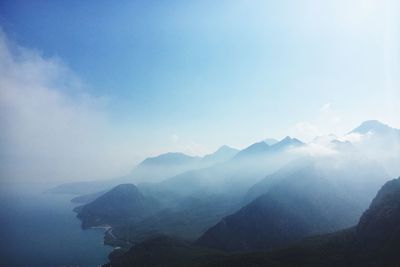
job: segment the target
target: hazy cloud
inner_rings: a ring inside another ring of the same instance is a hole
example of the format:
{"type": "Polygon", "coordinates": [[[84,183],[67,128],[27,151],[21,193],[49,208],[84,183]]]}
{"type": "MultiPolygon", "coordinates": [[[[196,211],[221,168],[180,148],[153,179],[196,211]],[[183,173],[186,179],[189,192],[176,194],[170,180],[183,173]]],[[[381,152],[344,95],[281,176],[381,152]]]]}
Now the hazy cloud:
{"type": "Polygon", "coordinates": [[[296,134],[294,135],[302,140],[310,140],[313,138],[322,134],[321,130],[316,126],[309,122],[305,121],[303,122],[298,122],[295,126],[295,128],[296,134]]]}
{"type": "Polygon", "coordinates": [[[361,141],[365,139],[365,135],[364,135],[357,133],[351,133],[347,134],[339,138],[340,141],[348,141],[352,143],[360,142],[361,141]]]}
{"type": "Polygon", "coordinates": [[[342,117],[339,111],[334,109],[331,103],[326,103],[320,107],[313,120],[309,121],[302,121],[295,124],[293,132],[293,135],[305,141],[310,141],[319,136],[333,134],[331,133],[343,135],[348,129],[343,128],[342,117]]]}
{"type": "Polygon", "coordinates": [[[314,157],[329,156],[334,155],[338,153],[333,147],[327,144],[315,143],[310,143],[310,144],[292,149],[291,152],[300,155],[305,155],[314,157]]]}
{"type": "Polygon", "coordinates": [[[101,97],[94,97],[85,93],[84,87],[77,77],[59,60],[55,58],[45,58],[37,52],[16,45],[8,40],[4,33],[0,31],[0,122],[1,126],[0,139],[0,155],[1,177],[2,181],[39,180],[82,180],[106,177],[122,173],[133,166],[134,154],[124,147],[124,143],[115,139],[105,112],[106,99],[101,97]]]}

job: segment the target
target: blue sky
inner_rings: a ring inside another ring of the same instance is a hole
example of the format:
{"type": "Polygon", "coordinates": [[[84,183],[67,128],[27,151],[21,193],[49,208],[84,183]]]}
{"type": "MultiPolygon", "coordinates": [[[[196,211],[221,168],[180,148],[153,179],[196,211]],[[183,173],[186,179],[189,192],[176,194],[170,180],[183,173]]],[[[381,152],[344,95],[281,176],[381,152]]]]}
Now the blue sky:
{"type": "Polygon", "coordinates": [[[136,162],[145,156],[171,150],[197,154],[207,153],[224,144],[240,148],[268,137],[280,138],[290,135],[307,140],[315,135],[331,133],[339,134],[350,130],[363,120],[378,119],[400,128],[399,87],[399,23],[396,12],[400,6],[394,1],[361,0],[347,1],[181,1],[120,1],[114,4],[108,1],[17,1],[0,1],[0,25],[7,39],[15,46],[33,51],[45,62],[54,61],[80,82],[78,87],[59,74],[55,82],[61,84],[50,90],[58,90],[71,106],[82,105],[82,95],[96,103],[93,111],[105,121],[106,140],[121,140],[116,151],[128,158],[130,162],[136,162]],[[121,153],[123,146],[135,154],[121,153]]]}

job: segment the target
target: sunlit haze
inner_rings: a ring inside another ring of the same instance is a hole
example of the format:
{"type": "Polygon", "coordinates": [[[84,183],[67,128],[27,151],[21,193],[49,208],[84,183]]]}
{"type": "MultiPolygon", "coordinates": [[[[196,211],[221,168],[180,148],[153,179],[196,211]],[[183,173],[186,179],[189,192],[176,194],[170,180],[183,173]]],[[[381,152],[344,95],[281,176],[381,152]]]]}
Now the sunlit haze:
{"type": "Polygon", "coordinates": [[[89,180],[115,177],[129,173],[134,166],[146,158],[170,151],[198,155],[212,153],[224,144],[240,149],[267,138],[281,139],[288,135],[309,143],[316,136],[331,134],[343,136],[365,120],[374,119],[400,129],[400,65],[400,26],[398,1],[361,0],[357,1],[310,1],[169,1],[156,4],[150,1],[133,1],[111,5],[103,1],[68,2],[48,1],[0,1],[0,121],[2,130],[0,134],[2,176],[10,180],[89,180]]]}

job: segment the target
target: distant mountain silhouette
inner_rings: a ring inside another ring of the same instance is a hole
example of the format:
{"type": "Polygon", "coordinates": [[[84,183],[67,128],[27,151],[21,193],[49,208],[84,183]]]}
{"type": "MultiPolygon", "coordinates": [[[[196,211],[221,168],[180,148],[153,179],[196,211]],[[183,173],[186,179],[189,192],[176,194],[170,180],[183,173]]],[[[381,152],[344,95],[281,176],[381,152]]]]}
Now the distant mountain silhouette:
{"type": "Polygon", "coordinates": [[[394,128],[375,120],[370,120],[364,122],[344,137],[350,137],[350,141],[356,136],[356,140],[352,144],[365,155],[380,162],[383,165],[390,175],[395,177],[400,175],[400,129],[394,128]]]}
{"type": "Polygon", "coordinates": [[[255,143],[242,150],[236,155],[235,159],[240,159],[259,156],[264,156],[268,154],[273,152],[282,151],[291,147],[296,147],[304,144],[299,140],[288,136],[278,142],[273,142],[272,146],[266,143],[268,142],[263,141],[255,143]]]}
{"type": "Polygon", "coordinates": [[[218,150],[211,154],[205,155],[202,159],[203,162],[210,162],[214,164],[216,163],[220,163],[228,160],[235,156],[239,151],[238,149],[232,148],[228,146],[224,145],[225,146],[221,146],[218,150]]]}
{"type": "Polygon", "coordinates": [[[305,144],[299,140],[295,138],[289,137],[291,136],[286,136],[285,138],[271,146],[271,150],[277,151],[289,148],[297,147],[305,144]]]}
{"type": "Polygon", "coordinates": [[[260,180],[267,174],[275,171],[284,164],[290,161],[298,156],[288,154],[288,149],[303,145],[303,143],[294,138],[287,137],[272,146],[267,145],[265,142],[258,142],[238,152],[231,160],[206,168],[184,172],[168,179],[154,186],[155,187],[167,191],[175,192],[181,195],[227,194],[235,194],[239,196],[245,193],[251,185],[260,180]]]}
{"type": "Polygon", "coordinates": [[[238,152],[234,157],[227,161],[205,168],[187,171],[165,180],[159,184],[153,186],[161,190],[174,192],[183,195],[225,194],[233,194],[240,196],[246,192],[250,186],[263,178],[267,174],[275,172],[279,167],[299,156],[289,153],[289,149],[304,145],[302,142],[294,138],[286,137],[279,142],[271,146],[262,141],[254,144],[238,152]]]}
{"type": "MultiPolygon", "coordinates": [[[[282,157],[278,160],[273,158],[278,152],[283,153],[290,148],[293,148],[305,145],[296,138],[286,137],[278,142],[273,139],[268,139],[251,145],[241,151],[223,146],[215,152],[202,158],[198,157],[189,156],[182,153],[167,153],[154,157],[147,158],[136,166],[131,173],[125,176],[113,179],[87,182],[75,182],[63,184],[48,191],[53,193],[84,194],[88,194],[110,189],[114,186],[121,183],[157,183],[187,172],[195,171],[207,168],[212,168],[216,165],[233,160],[247,161],[248,168],[259,169],[261,165],[272,165],[270,162],[275,160],[276,165],[283,165],[293,159],[294,155],[284,155],[293,158],[286,160],[282,157]]],[[[381,148],[385,150],[387,148],[394,150],[390,155],[385,155],[383,164],[387,170],[389,170],[391,175],[398,175],[399,168],[397,163],[400,156],[391,155],[397,153],[397,149],[400,145],[400,130],[391,127],[376,120],[370,120],[364,122],[349,133],[356,133],[364,135],[372,132],[373,138],[367,142],[366,147],[371,147],[371,152],[368,156],[377,148],[381,148]]],[[[317,137],[314,141],[325,139],[336,140],[334,136],[317,137]]],[[[273,168],[266,167],[263,175],[271,173],[273,168]]],[[[352,144],[341,142],[336,144],[349,147],[352,144]]],[[[253,177],[257,177],[262,172],[254,171],[253,177]]],[[[228,163],[226,169],[231,169],[228,163]]],[[[242,176],[249,178],[246,174],[242,176]]],[[[214,169],[222,168],[220,166],[214,169]]],[[[361,149],[358,145],[357,149],[361,149]]],[[[238,161],[234,164],[238,165],[238,161]]],[[[258,180],[255,178],[252,181],[258,180]]]]}
{"type": "Polygon", "coordinates": [[[155,157],[151,157],[147,158],[137,165],[128,175],[112,179],[92,181],[73,182],[62,184],[50,190],[51,193],[59,193],[83,195],[97,193],[100,191],[108,190],[117,185],[123,183],[133,183],[137,184],[144,183],[157,183],[166,179],[191,170],[196,170],[209,167],[215,164],[221,163],[229,160],[237,154],[238,150],[225,146],[221,146],[218,150],[211,154],[202,157],[194,156],[190,156],[183,153],[178,153],[172,152],[159,155],[155,157]]]}
{"type": "Polygon", "coordinates": [[[169,152],[155,157],[151,157],[147,158],[138,165],[175,165],[186,164],[194,162],[200,160],[200,157],[195,157],[189,156],[183,153],[181,153],[169,152]]]}
{"type": "Polygon", "coordinates": [[[377,120],[369,120],[362,123],[362,124],[350,132],[355,133],[365,134],[369,133],[388,134],[395,134],[400,135],[400,130],[398,129],[393,128],[377,120]]]}
{"type": "MultiPolygon", "coordinates": [[[[145,183],[158,182],[164,179],[192,169],[200,168],[204,165],[200,157],[194,157],[181,153],[167,153],[156,156],[147,158],[140,163],[127,175],[113,179],[90,181],[74,182],[62,184],[48,191],[54,193],[76,194],[79,195],[92,194],[101,191],[109,190],[118,184],[127,183],[136,183],[134,184],[145,183]]],[[[210,161],[208,164],[212,164],[210,161]]]]}
{"type": "Polygon", "coordinates": [[[270,146],[266,142],[262,141],[260,141],[249,146],[239,152],[236,156],[236,158],[241,158],[241,157],[258,155],[264,153],[265,153],[269,150],[270,146]]]}
{"type": "Polygon", "coordinates": [[[194,157],[181,153],[166,153],[155,157],[151,157],[146,159],[135,167],[129,176],[132,181],[137,184],[140,183],[158,182],[164,179],[192,169],[194,169],[202,167],[202,162],[200,157],[194,157]]]}

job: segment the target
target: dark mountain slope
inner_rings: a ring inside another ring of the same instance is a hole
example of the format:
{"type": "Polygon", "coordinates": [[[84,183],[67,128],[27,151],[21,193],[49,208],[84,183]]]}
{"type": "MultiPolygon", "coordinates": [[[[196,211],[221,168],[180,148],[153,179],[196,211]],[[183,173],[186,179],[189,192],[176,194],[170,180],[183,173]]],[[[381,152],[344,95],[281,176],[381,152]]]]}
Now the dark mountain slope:
{"type": "Polygon", "coordinates": [[[363,257],[368,257],[368,254],[373,253],[377,259],[379,258],[385,261],[391,261],[400,258],[400,178],[387,182],[380,190],[367,211],[363,214],[357,227],[357,234],[356,239],[358,251],[362,254],[364,252],[363,257]]]}
{"type": "Polygon", "coordinates": [[[302,175],[288,181],[281,181],[273,186],[269,193],[262,195],[236,213],[221,220],[218,224],[211,228],[199,239],[197,243],[207,247],[229,251],[238,251],[270,249],[276,247],[283,246],[310,235],[338,230],[354,224],[361,213],[360,208],[338,190],[329,180],[321,178],[317,169],[311,164],[307,170],[306,175],[302,175]]]}
{"type": "Polygon", "coordinates": [[[400,178],[386,183],[381,189],[369,208],[364,214],[357,226],[341,232],[313,237],[284,249],[249,253],[239,253],[229,254],[207,250],[166,237],[160,237],[146,241],[139,245],[133,247],[127,252],[111,258],[111,263],[105,266],[112,267],[126,267],[130,266],[143,267],[161,266],[166,267],[192,266],[201,267],[309,267],[334,267],[338,266],[355,267],[398,267],[400,260],[399,246],[400,238],[398,234],[400,211],[400,178]]]}
{"type": "Polygon", "coordinates": [[[245,203],[250,203],[236,213],[221,220],[218,224],[211,228],[198,240],[198,244],[217,249],[229,251],[241,251],[267,249],[285,245],[292,242],[313,234],[320,234],[340,230],[355,224],[381,184],[385,182],[382,177],[386,177],[385,171],[376,163],[359,157],[355,153],[351,159],[336,156],[318,159],[310,158],[303,158],[288,164],[277,172],[267,177],[252,187],[245,198],[245,203]]]}
{"type": "Polygon", "coordinates": [[[122,184],[117,186],[88,204],[75,208],[75,210],[78,214],[77,217],[82,220],[82,228],[105,225],[116,225],[130,220],[135,221],[139,220],[155,212],[158,208],[158,204],[152,199],[144,197],[134,184],[122,184]]]}
{"type": "Polygon", "coordinates": [[[128,242],[134,244],[142,241],[156,234],[165,234],[178,237],[187,240],[195,240],[200,237],[205,230],[214,225],[222,218],[235,211],[239,200],[220,196],[209,196],[206,198],[200,199],[188,197],[182,199],[180,205],[170,208],[165,208],[146,218],[140,221],[134,222],[129,222],[123,225],[113,228],[113,233],[117,240],[110,240],[114,243],[128,242]]]}
{"type": "Polygon", "coordinates": [[[202,259],[206,259],[215,252],[208,249],[202,248],[193,248],[191,244],[176,238],[172,238],[164,235],[160,235],[137,245],[122,256],[117,255],[120,253],[116,252],[110,254],[111,264],[106,265],[107,267],[120,266],[141,266],[164,267],[172,266],[177,267],[181,267],[196,266],[201,263],[202,259]]]}

